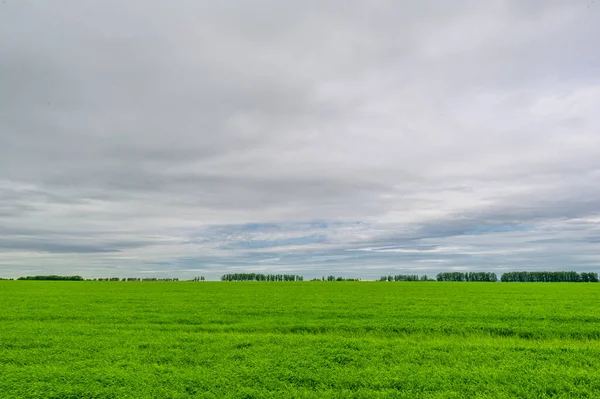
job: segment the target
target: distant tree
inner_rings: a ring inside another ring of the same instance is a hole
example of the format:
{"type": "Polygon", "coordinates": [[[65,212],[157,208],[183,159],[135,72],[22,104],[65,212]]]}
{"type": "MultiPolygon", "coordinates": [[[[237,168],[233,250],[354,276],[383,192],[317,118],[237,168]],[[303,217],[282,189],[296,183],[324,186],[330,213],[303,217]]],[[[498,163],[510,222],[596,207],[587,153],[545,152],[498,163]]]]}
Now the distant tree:
{"type": "Polygon", "coordinates": [[[501,282],[598,282],[598,273],[579,273],[572,271],[517,271],[515,272],[510,272],[504,273],[501,277],[501,282]]]}
{"type": "Polygon", "coordinates": [[[388,281],[400,282],[413,281],[417,282],[420,281],[429,281],[427,275],[420,276],[415,274],[413,275],[406,275],[398,274],[400,275],[395,275],[381,276],[378,280],[383,282],[388,281]]]}
{"type": "Polygon", "coordinates": [[[35,275],[37,276],[32,276],[20,277],[16,280],[39,280],[60,281],[84,281],[84,279],[80,276],[70,276],[48,275],[35,275]]]}
{"type": "Polygon", "coordinates": [[[230,274],[226,274],[221,276],[221,281],[303,281],[303,277],[298,275],[288,274],[270,274],[266,275],[258,273],[232,273],[230,274]]]}
{"type": "Polygon", "coordinates": [[[497,278],[496,274],[492,272],[466,272],[468,273],[460,272],[444,272],[442,273],[438,273],[437,278],[436,276],[437,281],[444,281],[467,282],[496,282],[497,278]]]}
{"type": "Polygon", "coordinates": [[[358,278],[348,278],[339,276],[337,277],[333,275],[331,275],[327,277],[327,281],[360,281],[360,279],[358,278]]]}
{"type": "Polygon", "coordinates": [[[583,272],[582,274],[581,272],[581,281],[584,282],[599,282],[598,273],[593,272],[589,272],[587,273],[583,272]]]}

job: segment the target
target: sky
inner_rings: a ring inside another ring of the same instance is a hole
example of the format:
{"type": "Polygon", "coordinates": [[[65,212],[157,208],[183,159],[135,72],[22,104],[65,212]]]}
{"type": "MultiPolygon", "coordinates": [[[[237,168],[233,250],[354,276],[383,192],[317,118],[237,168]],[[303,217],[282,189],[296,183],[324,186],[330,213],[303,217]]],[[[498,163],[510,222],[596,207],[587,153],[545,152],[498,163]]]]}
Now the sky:
{"type": "Polygon", "coordinates": [[[2,0],[0,7],[0,278],[39,274],[77,274],[86,277],[166,277],[218,279],[222,274],[238,272],[295,273],[310,278],[330,275],[370,279],[389,274],[435,274],[442,271],[600,270],[600,2],[585,0],[274,1],[136,0],[2,0]]]}

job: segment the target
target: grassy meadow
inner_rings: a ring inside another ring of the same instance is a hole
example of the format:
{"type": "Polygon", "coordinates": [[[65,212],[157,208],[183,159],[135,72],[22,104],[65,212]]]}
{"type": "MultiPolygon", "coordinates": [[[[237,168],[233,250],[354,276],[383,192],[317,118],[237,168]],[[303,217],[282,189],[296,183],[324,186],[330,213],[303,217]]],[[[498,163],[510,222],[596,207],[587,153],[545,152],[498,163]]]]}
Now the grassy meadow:
{"type": "Polygon", "coordinates": [[[568,283],[312,282],[243,283],[203,282],[88,282],[0,281],[0,398],[414,398],[599,398],[600,394],[600,284],[568,283]]]}

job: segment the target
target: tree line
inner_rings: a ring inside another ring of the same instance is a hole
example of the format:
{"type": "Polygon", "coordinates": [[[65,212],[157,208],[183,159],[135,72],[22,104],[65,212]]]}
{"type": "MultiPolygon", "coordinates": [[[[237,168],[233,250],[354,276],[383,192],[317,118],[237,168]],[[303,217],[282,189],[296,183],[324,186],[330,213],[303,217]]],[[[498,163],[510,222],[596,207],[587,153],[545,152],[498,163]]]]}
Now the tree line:
{"type": "MultiPolygon", "coordinates": [[[[593,272],[557,271],[517,271],[504,273],[499,281],[506,282],[600,282],[598,273],[593,272]]],[[[427,275],[420,276],[415,274],[382,276],[378,281],[428,281],[471,282],[498,282],[497,274],[490,272],[443,272],[437,274],[436,279],[429,279],[427,275]]],[[[81,276],[38,275],[32,276],[19,277],[15,280],[39,280],[62,281],[114,281],[169,282],[181,281],[177,278],[144,278],[130,277],[124,278],[116,277],[85,279],[81,276]]],[[[291,274],[234,273],[222,275],[221,281],[304,281],[303,276],[291,274]]],[[[347,278],[330,275],[312,279],[311,281],[360,281],[360,278],[347,278]]],[[[205,281],[205,276],[198,276],[189,281],[205,281]]],[[[0,278],[0,280],[14,280],[11,278],[0,278]]]]}
{"type": "Polygon", "coordinates": [[[79,276],[69,276],[49,275],[38,275],[34,276],[30,276],[20,277],[16,279],[19,280],[42,280],[63,281],[84,281],[83,277],[79,276]]]}
{"type": "Polygon", "coordinates": [[[333,275],[330,275],[325,278],[324,275],[321,279],[321,281],[360,281],[360,279],[358,278],[347,278],[339,276],[337,277],[333,275]]]}
{"type": "Polygon", "coordinates": [[[439,273],[436,277],[437,281],[444,281],[467,282],[497,282],[497,275],[492,272],[445,272],[439,273]]]}
{"type": "Polygon", "coordinates": [[[151,282],[149,281],[155,282],[159,281],[160,282],[176,282],[180,280],[177,278],[140,278],[130,277],[126,278],[112,277],[107,278],[98,278],[88,279],[85,281],[116,281],[139,282],[151,282]]]}
{"type": "Polygon", "coordinates": [[[273,274],[251,273],[232,273],[221,276],[221,281],[303,281],[303,276],[296,275],[292,274],[273,274]]]}
{"type": "Polygon", "coordinates": [[[599,282],[598,273],[592,272],[586,272],[578,273],[574,271],[522,271],[520,272],[508,272],[503,274],[501,278],[501,282],[599,282]]]}
{"type": "Polygon", "coordinates": [[[392,281],[430,281],[427,275],[421,275],[423,276],[415,275],[387,275],[389,276],[384,276],[380,277],[379,281],[383,281],[383,282],[387,281],[391,282],[392,281]]]}
{"type": "MultiPolygon", "coordinates": [[[[99,278],[85,279],[80,276],[71,276],[49,275],[38,275],[34,276],[26,276],[18,277],[17,280],[34,280],[57,281],[142,281],[146,282],[149,281],[172,282],[176,282],[180,280],[177,278],[143,278],[131,277],[125,278],[115,277],[99,278]]],[[[193,281],[204,281],[204,277],[202,276],[197,278],[199,280],[194,279],[193,281]]],[[[11,280],[13,279],[8,279],[0,278],[0,280],[11,280]]]]}

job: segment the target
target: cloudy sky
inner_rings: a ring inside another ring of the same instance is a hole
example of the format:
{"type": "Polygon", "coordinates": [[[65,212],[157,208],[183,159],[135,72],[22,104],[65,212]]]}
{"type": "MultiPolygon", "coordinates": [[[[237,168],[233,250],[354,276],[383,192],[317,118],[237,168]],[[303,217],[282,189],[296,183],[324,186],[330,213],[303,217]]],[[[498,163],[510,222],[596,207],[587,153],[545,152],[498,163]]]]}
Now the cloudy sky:
{"type": "Polygon", "coordinates": [[[79,274],[85,277],[134,276],[217,279],[223,273],[242,271],[298,273],[310,278],[330,274],[369,279],[388,273],[434,274],[440,271],[600,270],[600,2],[587,0],[335,1],[73,0],[2,0],[0,7],[0,278],[34,274],[79,274]]]}

